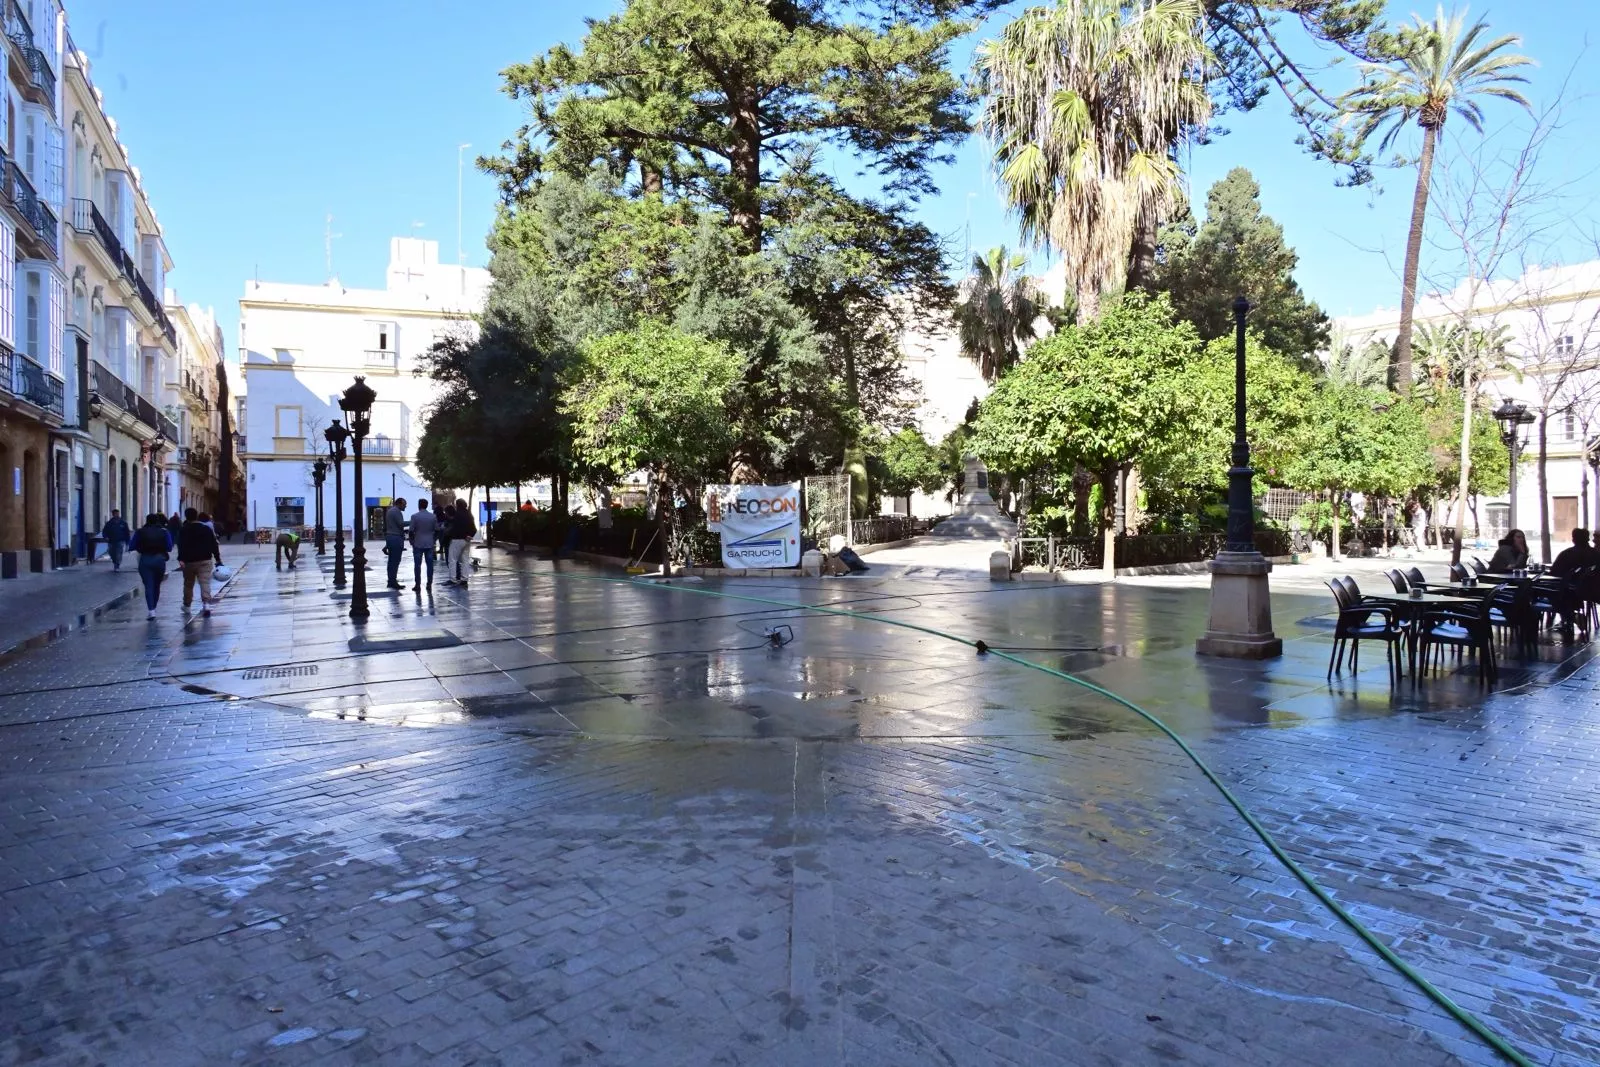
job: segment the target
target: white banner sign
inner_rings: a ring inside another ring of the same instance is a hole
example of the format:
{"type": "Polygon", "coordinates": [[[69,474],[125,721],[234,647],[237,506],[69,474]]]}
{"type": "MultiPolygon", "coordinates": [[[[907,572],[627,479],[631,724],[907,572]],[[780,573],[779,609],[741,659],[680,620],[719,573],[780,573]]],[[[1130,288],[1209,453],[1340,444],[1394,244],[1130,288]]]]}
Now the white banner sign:
{"type": "Polygon", "coordinates": [[[792,567],[800,564],[800,482],[777,486],[741,485],[713,485],[707,487],[706,506],[708,530],[720,533],[724,566],[732,568],[792,567]]]}

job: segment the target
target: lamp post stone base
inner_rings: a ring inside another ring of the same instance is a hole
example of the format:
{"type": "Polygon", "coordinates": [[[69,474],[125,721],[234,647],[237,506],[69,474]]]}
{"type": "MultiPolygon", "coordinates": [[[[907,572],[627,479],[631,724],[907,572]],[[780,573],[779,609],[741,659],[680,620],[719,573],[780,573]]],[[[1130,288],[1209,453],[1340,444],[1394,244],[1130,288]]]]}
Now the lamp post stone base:
{"type": "Polygon", "coordinates": [[[1272,564],[1258,552],[1223,551],[1208,565],[1213,577],[1209,628],[1196,644],[1197,654],[1231,658],[1264,659],[1282,655],[1282,641],[1272,632],[1269,579],[1272,564]]]}

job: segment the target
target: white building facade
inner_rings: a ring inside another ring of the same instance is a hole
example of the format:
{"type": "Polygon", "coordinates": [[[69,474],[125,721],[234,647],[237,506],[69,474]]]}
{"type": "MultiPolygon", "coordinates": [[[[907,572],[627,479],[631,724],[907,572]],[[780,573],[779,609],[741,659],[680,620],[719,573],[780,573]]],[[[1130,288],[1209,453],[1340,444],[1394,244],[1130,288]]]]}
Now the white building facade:
{"type": "Polygon", "coordinates": [[[222,509],[223,450],[221,444],[224,421],[223,403],[222,332],[213,312],[205,307],[183,305],[169,289],[166,305],[177,335],[177,357],[166,361],[167,369],[161,398],[164,411],[169,414],[177,432],[172,449],[164,455],[164,489],[167,514],[191,507],[216,516],[222,509]]]}
{"type": "MultiPolygon", "coordinates": [[[[1553,553],[1568,544],[1572,528],[1600,526],[1600,486],[1595,485],[1588,443],[1600,435],[1600,260],[1570,266],[1532,267],[1516,278],[1490,282],[1468,280],[1449,293],[1429,293],[1418,299],[1414,318],[1418,329],[1470,324],[1473,329],[1501,332],[1511,364],[1490,373],[1481,391],[1495,405],[1506,399],[1522,403],[1538,421],[1525,428],[1526,441],[1517,472],[1516,525],[1527,533],[1536,560],[1539,556],[1538,537],[1545,531],[1537,473],[1541,426],[1545,437],[1545,506],[1553,553]]],[[[1369,314],[1337,320],[1337,326],[1357,348],[1373,338],[1389,343],[1398,329],[1398,310],[1382,309],[1369,314]]],[[[1499,538],[1510,528],[1511,508],[1508,494],[1475,501],[1483,537],[1499,538]]]]}
{"type": "MultiPolygon", "coordinates": [[[[363,512],[369,514],[399,496],[411,501],[430,493],[415,464],[427,406],[437,391],[434,381],[417,373],[421,357],[439,338],[473,329],[490,281],[487,270],[438,263],[438,242],[411,238],[393,238],[384,289],[346,289],[335,280],[321,286],[248,281],[240,307],[240,361],[244,382],[239,415],[246,483],[245,523],[252,531],[314,528],[316,504],[311,464],[328,453],[323,431],[334,421],[343,421],[338,399],[359,374],[377,394],[363,451],[363,512]]],[[[355,512],[351,461],[341,471],[345,501],[344,529],[351,530],[355,512]]],[[[324,490],[324,526],[334,530],[334,475],[330,470],[324,490]]]]}

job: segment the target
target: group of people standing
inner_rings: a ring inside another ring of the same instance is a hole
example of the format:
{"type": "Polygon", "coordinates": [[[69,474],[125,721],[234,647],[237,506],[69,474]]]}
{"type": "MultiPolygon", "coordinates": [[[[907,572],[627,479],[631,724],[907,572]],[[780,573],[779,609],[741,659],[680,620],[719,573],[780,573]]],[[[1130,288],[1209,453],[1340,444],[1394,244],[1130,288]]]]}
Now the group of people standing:
{"type": "Polygon", "coordinates": [[[183,612],[191,612],[195,590],[199,588],[203,616],[209,616],[214,602],[212,583],[215,568],[222,565],[218,540],[209,516],[189,507],[182,518],[174,515],[171,520],[158,513],[151,513],[137,531],[130,531],[127,523],[115,508],[102,533],[108,546],[115,571],[119,569],[125,551],[131,546],[138,559],[138,571],[143,585],[149,619],[154,619],[169,561],[175,550],[184,581],[183,612]]]}
{"type": "Polygon", "coordinates": [[[433,585],[437,555],[443,554],[445,560],[446,576],[442,584],[465,587],[468,583],[466,572],[470,564],[470,545],[478,531],[468,503],[459,499],[447,504],[436,513],[430,511],[427,499],[418,499],[416,510],[407,517],[405,498],[395,500],[385,512],[385,551],[388,557],[388,588],[404,589],[399,580],[399,570],[408,538],[412,547],[415,588],[418,592],[433,585]],[[426,582],[422,575],[426,564],[426,582]]]}

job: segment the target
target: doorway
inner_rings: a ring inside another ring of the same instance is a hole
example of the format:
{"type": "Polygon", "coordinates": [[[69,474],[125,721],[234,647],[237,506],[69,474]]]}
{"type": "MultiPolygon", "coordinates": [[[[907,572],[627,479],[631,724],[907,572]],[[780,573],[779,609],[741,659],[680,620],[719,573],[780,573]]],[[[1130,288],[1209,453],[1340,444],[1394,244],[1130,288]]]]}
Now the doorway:
{"type": "Polygon", "coordinates": [[[1571,531],[1579,525],[1578,514],[1578,498],[1574,496],[1558,496],[1552,498],[1552,528],[1550,532],[1553,540],[1561,541],[1570,537],[1571,531]]]}

